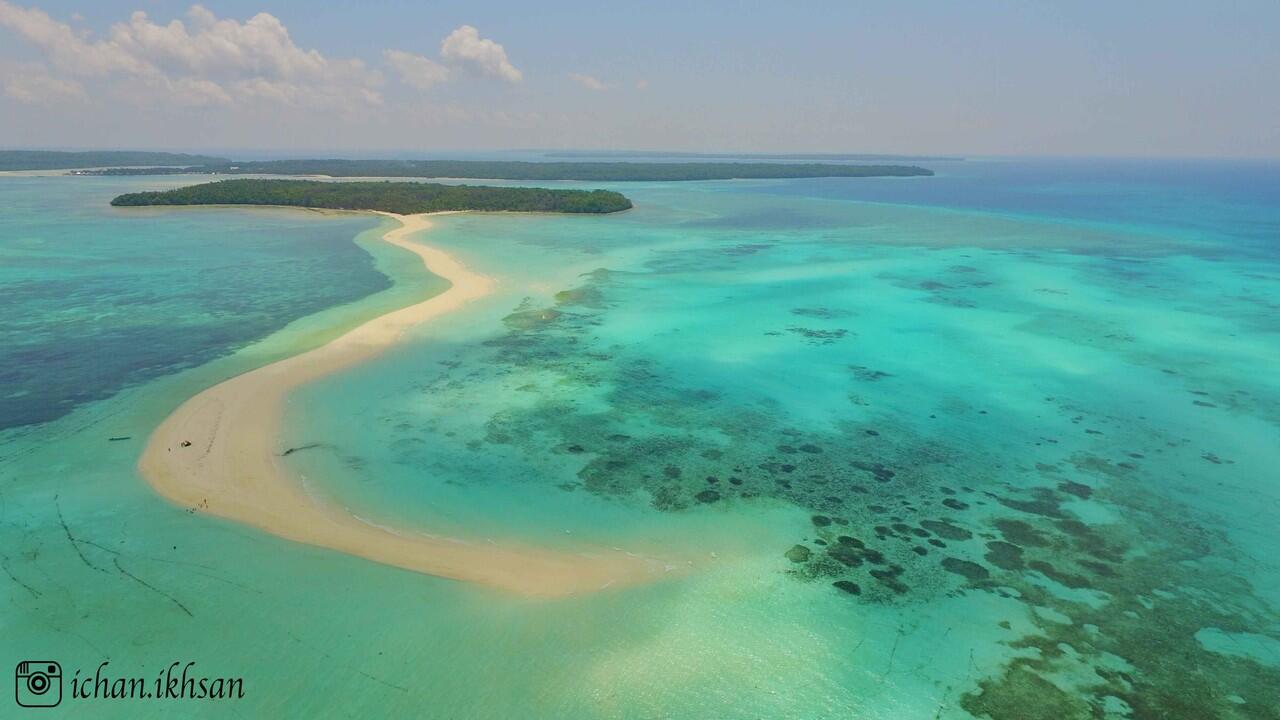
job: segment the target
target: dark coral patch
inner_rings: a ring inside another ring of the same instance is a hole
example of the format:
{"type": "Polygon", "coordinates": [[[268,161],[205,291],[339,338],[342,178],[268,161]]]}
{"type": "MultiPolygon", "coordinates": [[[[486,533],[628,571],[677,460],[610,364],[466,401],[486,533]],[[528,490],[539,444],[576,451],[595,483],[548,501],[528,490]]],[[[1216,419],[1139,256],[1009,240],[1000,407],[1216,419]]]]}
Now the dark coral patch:
{"type": "Polygon", "coordinates": [[[702,503],[713,503],[719,501],[721,497],[720,493],[714,490],[709,489],[698,493],[695,495],[695,499],[702,503]]]}
{"type": "Polygon", "coordinates": [[[537,310],[525,310],[513,313],[503,318],[504,323],[512,330],[521,331],[536,330],[554,323],[564,315],[562,312],[549,308],[537,310]]]}
{"type": "Polygon", "coordinates": [[[948,540],[959,541],[971,539],[973,533],[966,529],[957,526],[947,521],[926,519],[920,522],[920,526],[936,535],[948,540]]]}
{"type": "Polygon", "coordinates": [[[1044,547],[1050,544],[1049,538],[1025,521],[1013,519],[997,519],[993,523],[1005,540],[1016,545],[1028,547],[1044,547]]]}
{"type": "Polygon", "coordinates": [[[887,482],[895,477],[896,473],[882,464],[877,462],[870,463],[862,461],[854,461],[850,464],[856,468],[871,473],[879,482],[887,482]]]}
{"type": "Polygon", "coordinates": [[[1025,663],[1018,662],[1011,666],[999,681],[987,680],[979,682],[982,692],[965,694],[961,698],[961,707],[974,717],[985,718],[1032,720],[1071,720],[1097,717],[1086,702],[1065,692],[1032,670],[1025,663]]]}
{"type": "Polygon", "coordinates": [[[850,365],[849,368],[857,380],[870,382],[893,376],[889,373],[859,365],[850,365]]]}
{"type": "Polygon", "coordinates": [[[1001,541],[992,541],[987,543],[988,552],[983,557],[993,566],[1010,571],[1018,571],[1024,567],[1023,554],[1023,549],[1016,545],[1001,541]]]}
{"type": "Polygon", "coordinates": [[[805,317],[812,317],[826,319],[833,319],[847,317],[851,315],[850,311],[836,308],[816,307],[810,308],[794,308],[790,310],[792,314],[805,317]]]}
{"type": "Polygon", "coordinates": [[[959,575],[974,583],[985,581],[990,577],[989,571],[980,564],[958,558],[950,557],[946,557],[941,562],[942,567],[949,572],[959,575]]]}
{"type": "Polygon", "coordinates": [[[1073,495],[1082,499],[1088,499],[1091,497],[1093,490],[1090,486],[1080,483],[1072,481],[1064,481],[1058,484],[1058,489],[1065,493],[1073,495]]]}
{"type": "Polygon", "coordinates": [[[811,557],[812,553],[810,549],[806,546],[797,544],[795,545],[785,553],[787,559],[794,563],[803,563],[808,561],[811,557]]]}
{"type": "Polygon", "coordinates": [[[828,546],[827,553],[831,558],[848,567],[859,567],[864,563],[863,550],[850,546],[838,544],[828,546]]]}
{"type": "Polygon", "coordinates": [[[856,595],[861,595],[861,589],[858,584],[847,580],[840,580],[832,583],[833,586],[849,594],[856,595]]]}
{"type": "Polygon", "coordinates": [[[905,594],[911,589],[897,578],[903,573],[903,567],[896,565],[892,565],[887,568],[871,570],[869,574],[881,584],[896,594],[905,594]]]}
{"type": "Polygon", "coordinates": [[[1060,530],[1071,537],[1073,546],[1092,557],[1109,562],[1122,562],[1124,558],[1123,548],[1112,546],[1106,539],[1083,522],[1072,519],[1065,519],[1056,521],[1055,526],[1060,530]]]}
{"type": "Polygon", "coordinates": [[[799,335],[805,338],[809,344],[818,345],[829,345],[847,336],[849,331],[845,329],[840,328],[828,330],[808,328],[796,326],[786,328],[790,332],[799,335]]]}
{"type": "Polygon", "coordinates": [[[1037,571],[1064,586],[1075,589],[1093,588],[1092,583],[1085,577],[1061,571],[1049,563],[1041,560],[1034,560],[1027,563],[1029,568],[1037,571]]]}
{"type": "Polygon", "coordinates": [[[1027,500],[1005,497],[996,497],[997,501],[1006,506],[1022,512],[1053,518],[1065,517],[1060,507],[1060,501],[1053,491],[1047,488],[1038,487],[1031,489],[1032,499],[1027,500]]]}

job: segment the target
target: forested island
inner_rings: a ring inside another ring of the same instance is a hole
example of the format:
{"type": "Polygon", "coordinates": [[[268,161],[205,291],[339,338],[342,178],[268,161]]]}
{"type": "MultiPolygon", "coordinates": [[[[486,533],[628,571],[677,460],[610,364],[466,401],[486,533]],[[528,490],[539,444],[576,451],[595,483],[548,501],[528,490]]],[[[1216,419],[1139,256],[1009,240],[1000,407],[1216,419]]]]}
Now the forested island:
{"type": "Polygon", "coordinates": [[[162,152],[130,151],[88,151],[82,152],[27,150],[0,150],[0,171],[43,170],[54,170],[84,168],[115,168],[148,166],[147,170],[155,170],[154,166],[209,166],[229,163],[228,159],[212,156],[162,152]]]}
{"type": "Polygon", "coordinates": [[[669,181],[835,177],[904,177],[933,175],[932,170],[910,165],[867,165],[820,163],[735,162],[543,162],[452,160],[378,160],[300,159],[232,162],[175,168],[136,169],[109,169],[92,172],[103,175],[173,174],[241,174],[304,175],[338,177],[394,177],[614,182],[619,181],[669,181]]]}
{"type": "Polygon", "coordinates": [[[401,214],[462,210],[567,213],[610,213],[632,208],[632,202],[620,193],[604,190],[579,190],[509,187],[453,185],[411,182],[334,182],[270,179],[231,179],[163,191],[130,193],[118,196],[111,201],[112,206],[238,205],[272,205],[347,210],[375,210],[401,214]]]}

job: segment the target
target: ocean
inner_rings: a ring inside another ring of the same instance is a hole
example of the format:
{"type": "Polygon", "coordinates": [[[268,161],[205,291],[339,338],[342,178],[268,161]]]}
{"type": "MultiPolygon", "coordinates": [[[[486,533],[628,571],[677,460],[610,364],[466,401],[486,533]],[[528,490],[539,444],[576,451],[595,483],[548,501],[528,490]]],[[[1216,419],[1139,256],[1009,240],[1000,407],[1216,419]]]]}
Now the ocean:
{"type": "Polygon", "coordinates": [[[386,526],[554,547],[609,546],[695,561],[695,570],[664,582],[553,601],[524,600],[283,540],[159,500],[133,469],[149,430],[188,396],[224,378],[316,345],[368,318],[443,289],[410,254],[377,240],[387,221],[359,215],[229,209],[131,211],[105,205],[117,193],[197,182],[202,178],[0,177],[0,587],[3,660],[58,660],[69,683],[75,670],[152,678],[177,661],[205,675],[243,678],[244,698],[219,700],[74,698],[58,707],[126,718],[169,715],[635,718],[1280,718],[1280,708],[1280,172],[1274,162],[1033,160],[937,161],[937,177],[615,184],[637,207],[613,216],[448,215],[422,238],[497,281],[497,292],[417,330],[380,358],[301,389],[289,400],[281,449],[312,493],[386,526]]]}

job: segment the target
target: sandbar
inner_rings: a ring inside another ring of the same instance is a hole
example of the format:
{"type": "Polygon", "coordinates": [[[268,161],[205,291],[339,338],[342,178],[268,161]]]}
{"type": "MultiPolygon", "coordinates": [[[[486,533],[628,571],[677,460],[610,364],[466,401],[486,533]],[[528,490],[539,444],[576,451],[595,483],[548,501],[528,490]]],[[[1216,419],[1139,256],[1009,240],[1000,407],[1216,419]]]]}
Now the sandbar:
{"type": "Polygon", "coordinates": [[[677,566],[661,559],[611,548],[554,549],[481,538],[451,537],[370,524],[330,500],[313,496],[283,460],[280,442],[285,401],[290,390],[371,359],[398,342],[408,330],[492,292],[495,281],[472,271],[441,250],[409,240],[411,236],[432,226],[428,216],[383,214],[399,220],[399,226],[386,232],[382,239],[417,255],[429,271],[451,283],[449,289],[424,301],[375,317],[324,345],[236,376],[199,393],[179,407],[153,431],[137,465],[141,474],[157,493],[183,508],[243,523],[289,540],[335,550],[411,571],[478,584],[524,596],[553,598],[652,581],[668,575],[677,566]]]}

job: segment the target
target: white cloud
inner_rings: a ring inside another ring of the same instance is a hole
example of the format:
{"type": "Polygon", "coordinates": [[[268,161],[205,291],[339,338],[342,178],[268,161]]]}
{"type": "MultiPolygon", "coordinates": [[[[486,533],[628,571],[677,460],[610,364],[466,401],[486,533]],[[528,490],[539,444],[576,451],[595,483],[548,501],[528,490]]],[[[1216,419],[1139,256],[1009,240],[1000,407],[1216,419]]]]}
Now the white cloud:
{"type": "Polygon", "coordinates": [[[586,89],[598,92],[609,90],[611,86],[592,76],[579,73],[570,73],[569,78],[586,89]]]}
{"type": "Polygon", "coordinates": [[[138,87],[169,94],[170,100],[181,105],[196,106],[268,99],[296,105],[340,106],[343,110],[355,103],[378,102],[382,76],[357,59],[331,59],[314,50],[304,50],[295,44],[280,19],[262,12],[245,21],[218,18],[200,5],[193,6],[187,15],[191,27],[177,19],[163,25],[154,23],[141,11],[133,13],[128,21],[114,24],[104,39],[94,39],[36,8],[24,8],[0,0],[0,26],[6,26],[44,52],[49,62],[65,76],[91,78],[123,78],[127,93],[138,87]]]}
{"type": "Polygon", "coordinates": [[[148,71],[147,65],[132,57],[110,42],[89,43],[68,25],[55,21],[46,13],[36,8],[22,8],[4,0],[0,0],[0,25],[6,26],[47,53],[51,62],[61,70],[84,76],[99,76],[114,72],[141,74],[148,71]]]}
{"type": "Polygon", "coordinates": [[[84,102],[89,98],[82,85],[74,80],[59,78],[50,74],[47,66],[39,63],[0,63],[0,83],[5,95],[26,105],[54,105],[69,102],[84,102]]]}
{"type": "Polygon", "coordinates": [[[497,77],[512,83],[519,83],[522,79],[522,73],[509,62],[506,52],[502,45],[488,39],[481,38],[477,29],[469,25],[462,25],[443,40],[441,47],[441,55],[447,62],[470,68],[481,73],[497,77]]]}
{"type": "MultiPolygon", "coordinates": [[[[53,100],[88,96],[79,79],[93,79],[92,92],[134,103],[167,103],[187,107],[271,104],[355,112],[382,105],[382,74],[358,59],[331,58],[314,49],[304,49],[294,43],[283,21],[262,11],[244,21],[220,18],[202,5],[193,5],[184,18],[158,24],[140,10],[96,38],[88,31],[57,20],[39,8],[19,6],[7,0],[0,0],[0,27],[7,28],[42,52],[46,64],[37,79],[5,80],[5,94],[29,103],[42,85],[53,100]]],[[[502,45],[480,36],[476,28],[464,24],[441,41],[440,61],[392,48],[382,54],[382,63],[406,85],[423,91],[455,78],[456,67],[518,83],[523,74],[511,64],[502,45]]]]}
{"type": "Polygon", "coordinates": [[[501,45],[469,26],[460,26],[441,41],[438,54],[388,49],[366,61],[357,58],[335,57],[297,43],[282,20],[266,12],[240,18],[224,18],[197,4],[178,17],[153,17],[145,12],[122,13],[113,24],[92,27],[66,13],[54,16],[29,4],[41,0],[0,0],[0,128],[18,127],[25,137],[50,139],[70,132],[91,113],[94,137],[104,143],[180,143],[180,137],[229,144],[323,145],[342,141],[344,128],[359,128],[361,137],[377,134],[380,142],[419,142],[422,128],[451,128],[455,143],[474,142],[488,129],[505,128],[527,132],[548,122],[518,105],[480,108],[425,102],[425,91],[480,75],[518,84],[523,78],[501,45]],[[78,103],[89,109],[68,113],[48,112],[45,107],[78,103]],[[406,91],[387,94],[385,75],[406,91]],[[30,61],[13,59],[14,52],[30,56],[30,61]]]}
{"type": "Polygon", "coordinates": [[[396,71],[403,83],[419,89],[425,90],[448,80],[450,76],[449,68],[428,58],[403,51],[390,49],[384,51],[383,56],[388,65],[396,71]]]}

